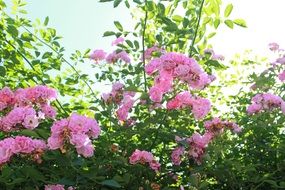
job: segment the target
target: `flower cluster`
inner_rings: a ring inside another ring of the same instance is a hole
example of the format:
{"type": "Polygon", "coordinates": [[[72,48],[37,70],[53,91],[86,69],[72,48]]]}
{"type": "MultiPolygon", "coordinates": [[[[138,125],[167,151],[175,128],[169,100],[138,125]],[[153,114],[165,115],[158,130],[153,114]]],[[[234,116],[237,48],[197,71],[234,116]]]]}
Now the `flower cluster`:
{"type": "Polygon", "coordinates": [[[122,121],[126,121],[128,118],[128,114],[131,109],[132,108],[135,101],[134,101],[133,97],[135,96],[135,92],[127,91],[124,90],[124,86],[122,83],[118,82],[117,82],[113,84],[112,89],[110,93],[103,93],[102,96],[103,100],[107,103],[111,103],[112,102],[118,105],[119,105],[119,109],[116,112],[116,114],[119,120],[122,121]]]}
{"type": "Polygon", "coordinates": [[[203,135],[202,135],[198,133],[194,133],[191,137],[186,140],[189,145],[188,155],[194,159],[194,160],[197,164],[201,164],[202,163],[202,159],[206,150],[206,148],[212,139],[213,137],[211,133],[207,133],[207,132],[203,135]]]}
{"type": "Polygon", "coordinates": [[[37,162],[40,163],[42,162],[41,157],[43,153],[43,151],[47,149],[46,143],[43,140],[33,139],[23,136],[17,136],[14,138],[10,137],[4,139],[0,141],[0,165],[1,165],[9,161],[12,157],[14,155],[22,154],[23,155],[31,155],[32,159],[37,162]]]}
{"type": "Polygon", "coordinates": [[[213,136],[216,135],[223,133],[224,129],[228,129],[232,130],[236,133],[240,132],[241,130],[241,129],[236,123],[228,121],[223,121],[219,118],[216,117],[211,120],[206,121],[204,124],[204,126],[208,132],[213,134],[213,136]]]}
{"type": "Polygon", "coordinates": [[[222,121],[218,118],[214,118],[214,119],[204,122],[204,126],[206,130],[204,134],[202,135],[198,133],[194,133],[190,138],[187,138],[183,139],[179,137],[176,137],[176,142],[181,145],[177,147],[172,151],[171,157],[173,165],[180,165],[182,161],[182,158],[185,153],[185,148],[183,145],[187,144],[188,149],[187,152],[188,156],[192,158],[197,164],[201,164],[202,163],[202,159],[205,153],[206,149],[208,145],[213,139],[224,131],[224,129],[228,129],[232,130],[237,133],[241,131],[241,128],[235,123],[228,121],[222,121]]]}
{"type": "Polygon", "coordinates": [[[100,61],[101,61],[105,59],[107,53],[105,52],[103,51],[105,50],[98,49],[96,51],[95,49],[91,55],[90,53],[90,59],[94,60],[97,64],[99,60],[100,61]]]}
{"type": "Polygon", "coordinates": [[[174,98],[167,102],[167,108],[168,110],[177,109],[181,109],[186,107],[190,107],[194,116],[196,119],[200,119],[206,116],[210,110],[211,108],[211,104],[209,100],[204,98],[192,96],[189,92],[185,91],[178,94],[174,98]]]}
{"type": "MultiPolygon", "coordinates": [[[[126,63],[130,63],[131,60],[128,53],[126,51],[122,50],[116,50],[111,53],[107,54],[107,53],[100,49],[97,49],[93,51],[89,56],[90,59],[95,61],[95,63],[97,63],[104,60],[108,63],[114,63],[119,61],[123,61],[126,63]]],[[[121,44],[124,42],[124,38],[120,37],[118,38],[112,42],[112,46],[115,45],[121,44]]]]}
{"type": "Polygon", "coordinates": [[[168,53],[164,53],[161,57],[152,59],[145,67],[146,74],[152,75],[157,72],[159,72],[155,79],[154,86],[150,90],[150,98],[155,102],[161,102],[162,100],[163,94],[167,93],[167,92],[171,91],[174,79],[178,79],[180,81],[185,82],[193,89],[202,89],[211,82],[212,77],[205,72],[203,70],[197,62],[193,59],[181,54],[173,52],[168,53]]]}
{"type": "Polygon", "coordinates": [[[177,147],[172,151],[171,157],[173,165],[180,165],[182,161],[182,157],[183,157],[185,153],[185,149],[184,147],[185,143],[187,146],[185,147],[188,147],[187,152],[188,157],[191,157],[197,164],[201,164],[202,160],[203,157],[207,146],[210,142],[212,140],[213,136],[211,133],[206,132],[204,135],[202,135],[198,133],[194,133],[191,137],[182,139],[183,138],[177,137],[176,138],[176,142],[181,145],[177,147]]]}
{"type": "Polygon", "coordinates": [[[19,89],[14,92],[7,87],[3,88],[0,92],[0,111],[3,111],[2,116],[0,119],[0,130],[7,132],[11,131],[16,130],[23,126],[25,128],[29,129],[33,129],[37,127],[42,119],[47,118],[55,118],[56,114],[56,110],[50,105],[50,101],[54,100],[56,97],[56,90],[52,89],[45,86],[37,86],[23,89],[19,89]]]}
{"type": "Polygon", "coordinates": [[[51,128],[51,135],[48,139],[48,147],[53,150],[60,149],[64,153],[66,150],[67,143],[68,144],[74,145],[76,149],[78,154],[82,155],[85,157],[89,157],[93,156],[94,152],[94,148],[91,141],[91,138],[98,138],[99,134],[100,134],[101,130],[96,120],[83,116],[73,113],[69,118],[60,120],[55,122],[51,128]]]}
{"type": "Polygon", "coordinates": [[[184,154],[185,150],[185,148],[181,146],[180,146],[178,147],[177,147],[172,151],[171,158],[173,164],[176,165],[180,165],[182,161],[181,158],[184,154]]]}
{"type": "Polygon", "coordinates": [[[152,153],[145,151],[143,151],[136,149],[129,158],[129,160],[130,164],[134,164],[132,165],[139,163],[145,165],[143,164],[148,163],[150,168],[154,170],[154,171],[158,171],[160,167],[160,163],[154,159],[154,157],[152,153]]]}
{"type": "Polygon", "coordinates": [[[113,51],[113,52],[107,55],[106,59],[107,63],[114,63],[118,61],[124,61],[126,63],[130,63],[130,61],[131,61],[127,52],[125,51],[113,51]]]}
{"type": "Polygon", "coordinates": [[[247,112],[250,114],[253,114],[261,112],[263,110],[272,110],[275,108],[281,108],[282,112],[285,113],[285,104],[281,97],[278,96],[270,93],[265,93],[263,94],[256,94],[252,99],[252,104],[247,108],[247,112]]]}
{"type": "MultiPolygon", "coordinates": [[[[55,185],[45,185],[45,190],[65,190],[64,185],[57,184],[55,185]]],[[[70,186],[70,187],[67,188],[67,190],[75,190],[75,188],[74,188],[70,186]]]]}

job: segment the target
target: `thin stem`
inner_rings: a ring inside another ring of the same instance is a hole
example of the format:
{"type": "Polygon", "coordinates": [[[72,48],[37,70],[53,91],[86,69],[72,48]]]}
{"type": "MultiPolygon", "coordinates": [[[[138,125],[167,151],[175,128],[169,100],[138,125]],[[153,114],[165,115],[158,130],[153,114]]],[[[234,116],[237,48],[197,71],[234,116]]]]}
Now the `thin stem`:
{"type": "Polygon", "coordinates": [[[194,56],[191,54],[194,52],[192,52],[194,45],[197,35],[200,23],[202,12],[202,11],[204,4],[204,0],[202,0],[199,10],[198,18],[197,20],[197,24],[195,30],[194,37],[191,43],[189,55],[190,57],[194,56]]]}
{"type": "MultiPolygon", "coordinates": [[[[143,55],[142,53],[143,62],[144,69],[145,67],[146,63],[145,56],[145,38],[146,26],[148,17],[148,13],[146,5],[147,1],[148,0],[145,0],[145,14],[143,26],[142,41],[143,55]]],[[[146,75],[145,68],[144,70],[143,68],[144,84],[144,91],[147,92],[147,84],[146,75]]]]}
{"type": "Polygon", "coordinates": [[[153,140],[151,145],[149,149],[151,152],[152,147],[153,149],[157,140],[160,129],[163,125],[164,121],[165,121],[167,116],[168,116],[168,111],[163,117],[160,124],[157,129],[155,135],[154,140],[153,140]]]}
{"type": "MultiPolygon", "coordinates": [[[[9,44],[23,59],[27,62],[34,72],[35,71],[37,73],[36,69],[35,69],[31,63],[17,48],[7,40],[5,38],[5,42],[9,44]]],[[[62,104],[60,103],[58,99],[56,99],[56,101],[61,109],[65,114],[67,116],[69,115],[67,111],[63,108],[62,104]]],[[[37,77],[41,82],[43,85],[47,85],[46,84],[42,78],[41,77],[37,77]]],[[[34,80],[36,84],[37,83],[38,85],[37,81],[34,80]]],[[[59,111],[60,109],[56,106],[59,111]]]]}

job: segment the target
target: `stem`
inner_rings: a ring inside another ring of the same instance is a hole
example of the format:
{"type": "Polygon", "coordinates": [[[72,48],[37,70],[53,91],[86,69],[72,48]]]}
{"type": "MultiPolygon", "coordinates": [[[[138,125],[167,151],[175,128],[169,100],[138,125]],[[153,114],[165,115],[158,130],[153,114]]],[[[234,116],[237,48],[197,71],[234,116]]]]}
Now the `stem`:
{"type": "Polygon", "coordinates": [[[202,11],[204,4],[204,0],[202,0],[199,10],[198,16],[197,23],[195,30],[194,37],[191,43],[189,55],[190,57],[194,56],[191,54],[193,53],[192,50],[194,46],[194,45],[197,35],[200,23],[202,12],[202,11]]]}
{"type": "MultiPolygon", "coordinates": [[[[143,26],[142,41],[143,55],[142,53],[143,63],[143,67],[145,68],[146,62],[145,57],[145,38],[146,26],[148,17],[148,13],[146,5],[147,1],[148,0],[145,0],[145,14],[143,26]]],[[[143,68],[144,84],[144,91],[147,92],[147,85],[146,74],[145,69],[144,69],[143,68]]]]}
{"type": "MultiPolygon", "coordinates": [[[[32,69],[34,71],[39,75],[40,75],[36,70],[28,59],[12,44],[7,40],[5,38],[5,42],[9,44],[23,59],[27,62],[32,69]]],[[[61,109],[67,117],[69,115],[67,111],[63,108],[62,104],[60,103],[58,99],[56,99],[56,101],[61,109]]],[[[37,77],[41,82],[43,85],[47,85],[46,84],[42,78],[41,77],[37,77]]],[[[34,80],[36,84],[37,83],[38,85],[38,82],[34,80]]],[[[58,110],[60,110],[56,105],[54,106],[56,106],[58,110]]]]}
{"type": "Polygon", "coordinates": [[[155,134],[154,140],[153,140],[151,145],[149,149],[151,151],[152,148],[154,148],[154,146],[157,140],[159,131],[160,131],[160,128],[164,125],[162,123],[165,121],[167,116],[168,116],[168,112],[163,116],[162,121],[158,127],[155,134]]]}

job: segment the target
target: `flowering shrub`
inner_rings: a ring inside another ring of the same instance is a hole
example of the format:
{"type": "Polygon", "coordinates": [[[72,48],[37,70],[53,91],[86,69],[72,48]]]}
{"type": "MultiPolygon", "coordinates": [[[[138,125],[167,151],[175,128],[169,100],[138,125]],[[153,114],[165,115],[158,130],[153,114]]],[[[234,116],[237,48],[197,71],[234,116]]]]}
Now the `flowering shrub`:
{"type": "Polygon", "coordinates": [[[284,143],[285,108],[283,88],[284,52],[277,43],[270,43],[269,49],[279,57],[263,73],[242,74],[243,80],[229,81],[225,75],[229,76],[228,68],[252,71],[251,65],[259,64],[251,60],[234,60],[228,65],[223,55],[215,53],[208,41],[214,34],[207,29],[216,30],[222,23],[231,28],[235,25],[246,27],[245,22],[241,19],[232,19],[230,15],[233,8],[232,4],[226,5],[222,15],[221,1],[200,0],[190,1],[138,1],[103,0],[99,2],[113,2],[114,7],[123,5],[140,13],[134,19],[137,23],[133,31],[126,31],[120,22],[114,21],[116,31],[105,31],[104,36],[113,36],[112,51],[108,53],[98,47],[93,51],[75,51],[69,59],[63,57],[64,49],[60,44],[55,29],[47,27],[49,19],[33,24],[22,15],[24,3],[20,0],[12,2],[17,17],[13,18],[6,13],[6,4],[0,0],[0,43],[0,189],[43,189],[48,190],[79,189],[141,189],[164,190],[181,189],[249,189],[284,188],[284,143]],[[242,82],[243,88],[239,93],[233,96],[224,95],[223,88],[242,82]],[[80,71],[80,62],[90,62],[90,72],[95,73],[94,77],[80,71]],[[250,91],[246,87],[247,82],[253,84],[250,91]],[[111,86],[111,90],[105,90],[106,86],[111,86]]]}

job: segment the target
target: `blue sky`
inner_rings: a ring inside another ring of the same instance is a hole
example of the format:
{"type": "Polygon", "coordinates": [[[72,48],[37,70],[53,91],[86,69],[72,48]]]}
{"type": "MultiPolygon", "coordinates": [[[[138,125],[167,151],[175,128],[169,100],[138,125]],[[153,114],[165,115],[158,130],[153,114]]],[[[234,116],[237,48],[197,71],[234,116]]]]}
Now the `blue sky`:
{"type": "MultiPolygon", "coordinates": [[[[122,5],[115,9],[113,8],[112,3],[99,3],[98,0],[29,0],[26,9],[28,12],[28,17],[33,20],[39,17],[42,21],[47,15],[50,18],[49,25],[57,30],[57,33],[64,37],[61,42],[67,51],[66,57],[76,50],[84,50],[88,48],[95,49],[101,48],[109,51],[112,38],[102,38],[103,31],[114,29],[113,21],[118,20],[123,24],[124,28],[131,28],[130,24],[132,19],[127,9],[122,5]]],[[[222,54],[229,58],[233,56],[233,54],[242,52],[246,49],[253,49],[255,53],[263,55],[267,53],[267,44],[271,42],[279,42],[284,48],[285,44],[285,27],[282,26],[284,15],[285,0],[223,0],[224,4],[233,3],[234,9],[231,18],[242,18],[247,21],[248,29],[236,27],[233,31],[224,26],[219,29],[216,35],[211,42],[217,53],[222,54]]],[[[8,3],[10,0],[6,0],[8,3]]]]}
{"type": "Polygon", "coordinates": [[[111,3],[98,3],[98,0],[35,0],[29,0],[26,8],[28,12],[28,17],[33,20],[37,18],[44,20],[46,16],[49,16],[49,25],[57,30],[57,33],[64,37],[62,40],[62,44],[69,52],[77,49],[82,50],[89,48],[99,48],[108,49],[112,40],[111,38],[101,38],[104,31],[113,29],[113,21],[118,20],[125,24],[131,19],[131,17],[124,6],[121,6],[114,10],[111,3]]]}

